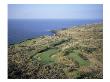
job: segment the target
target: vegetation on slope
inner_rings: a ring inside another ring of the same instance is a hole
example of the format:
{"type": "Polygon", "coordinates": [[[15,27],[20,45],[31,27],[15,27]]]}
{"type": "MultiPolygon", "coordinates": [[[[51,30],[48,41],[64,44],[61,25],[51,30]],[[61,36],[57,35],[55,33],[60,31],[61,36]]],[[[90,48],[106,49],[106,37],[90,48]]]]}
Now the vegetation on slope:
{"type": "Polygon", "coordinates": [[[27,79],[71,79],[79,79],[84,78],[95,79],[99,79],[103,78],[103,25],[101,24],[93,24],[89,25],[85,25],[73,28],[74,27],[71,28],[60,30],[54,33],[56,34],[52,36],[41,36],[41,37],[25,41],[18,44],[10,45],[9,44],[8,51],[8,78],[13,79],[17,78],[20,79],[22,78],[27,79]]]}

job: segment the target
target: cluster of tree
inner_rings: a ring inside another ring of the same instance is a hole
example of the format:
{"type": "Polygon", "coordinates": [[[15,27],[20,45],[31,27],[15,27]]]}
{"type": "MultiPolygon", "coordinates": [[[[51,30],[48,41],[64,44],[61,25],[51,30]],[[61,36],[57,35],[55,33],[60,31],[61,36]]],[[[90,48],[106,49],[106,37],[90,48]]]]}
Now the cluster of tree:
{"type": "Polygon", "coordinates": [[[103,74],[101,70],[97,70],[97,71],[88,72],[86,73],[84,72],[80,73],[80,76],[76,78],[79,79],[92,79],[90,78],[94,79],[98,78],[96,79],[103,79],[103,74]]]}
{"type": "Polygon", "coordinates": [[[23,79],[21,78],[26,79],[49,79],[47,78],[52,79],[62,79],[67,78],[63,70],[63,69],[62,65],[58,64],[56,64],[44,65],[37,61],[28,61],[22,64],[21,63],[17,64],[13,62],[9,63],[8,68],[8,78],[11,79],[23,79]]]}

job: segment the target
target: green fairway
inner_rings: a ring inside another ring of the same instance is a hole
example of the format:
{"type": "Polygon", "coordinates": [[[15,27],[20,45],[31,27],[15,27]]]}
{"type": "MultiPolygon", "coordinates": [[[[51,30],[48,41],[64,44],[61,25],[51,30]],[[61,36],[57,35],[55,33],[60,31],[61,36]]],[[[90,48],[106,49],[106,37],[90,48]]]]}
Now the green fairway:
{"type": "MultiPolygon", "coordinates": [[[[56,52],[58,51],[55,49],[48,49],[50,50],[37,54],[37,57],[39,57],[41,62],[45,64],[47,64],[55,61],[53,60],[52,60],[51,56],[56,52]]],[[[36,57],[35,55],[34,58],[36,57]]]]}
{"type": "Polygon", "coordinates": [[[74,60],[79,63],[80,66],[85,65],[89,64],[88,63],[88,62],[80,57],[80,55],[79,51],[75,50],[73,51],[75,52],[70,53],[68,56],[68,57],[73,59],[74,60]]]}

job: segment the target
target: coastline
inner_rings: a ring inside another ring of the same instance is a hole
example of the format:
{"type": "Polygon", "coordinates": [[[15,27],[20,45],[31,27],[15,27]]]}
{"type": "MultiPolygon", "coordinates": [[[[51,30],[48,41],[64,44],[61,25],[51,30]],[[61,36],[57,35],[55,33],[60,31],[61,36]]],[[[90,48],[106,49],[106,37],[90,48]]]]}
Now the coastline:
{"type": "Polygon", "coordinates": [[[35,37],[30,38],[20,41],[16,43],[11,43],[9,44],[8,42],[9,47],[10,45],[19,44],[28,40],[36,39],[42,37],[47,36],[51,36],[56,35],[58,31],[70,29],[68,28],[78,28],[90,26],[92,25],[103,24],[102,22],[98,23],[88,24],[77,25],[63,28],[55,30],[56,29],[50,30],[47,31],[50,32],[54,35],[43,35],[35,37]]]}

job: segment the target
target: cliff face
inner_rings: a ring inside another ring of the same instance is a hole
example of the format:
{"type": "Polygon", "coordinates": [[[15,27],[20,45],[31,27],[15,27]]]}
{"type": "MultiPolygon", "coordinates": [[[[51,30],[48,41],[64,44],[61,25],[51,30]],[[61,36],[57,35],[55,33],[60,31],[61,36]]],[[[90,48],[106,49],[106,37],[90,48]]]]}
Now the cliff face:
{"type": "Polygon", "coordinates": [[[10,45],[8,48],[8,77],[11,78],[28,78],[26,79],[32,78],[36,79],[39,78],[43,78],[45,79],[50,78],[50,79],[54,78],[58,79],[69,78],[103,78],[103,25],[101,24],[92,24],[90,25],[86,25],[73,28],[70,28],[57,31],[57,33],[53,36],[42,36],[38,38],[30,40],[25,41],[18,44],[10,45]]]}

